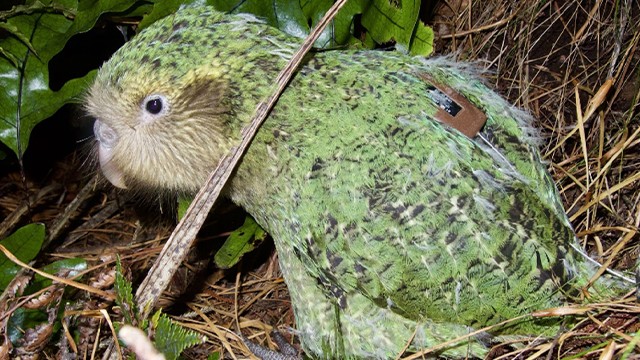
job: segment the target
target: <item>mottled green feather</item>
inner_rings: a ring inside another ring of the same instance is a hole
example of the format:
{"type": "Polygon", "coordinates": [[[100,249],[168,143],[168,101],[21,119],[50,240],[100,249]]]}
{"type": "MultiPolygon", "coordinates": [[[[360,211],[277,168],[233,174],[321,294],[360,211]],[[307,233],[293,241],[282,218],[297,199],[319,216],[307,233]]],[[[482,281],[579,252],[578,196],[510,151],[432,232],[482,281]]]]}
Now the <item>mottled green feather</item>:
{"type": "MultiPolygon", "coordinates": [[[[254,140],[226,191],[229,197],[248,211],[273,236],[296,314],[297,330],[306,353],[322,358],[391,358],[402,352],[409,341],[411,352],[462,336],[476,329],[537,310],[561,305],[589,278],[589,265],[569,245],[576,240],[555,187],[538,154],[528,115],[514,108],[472,76],[472,69],[445,58],[426,60],[393,52],[371,51],[326,51],[309,55],[254,140]],[[479,135],[471,139],[434,119],[437,108],[424,75],[457,90],[487,114],[488,121],[479,135]]],[[[259,101],[271,92],[273,81],[299,44],[299,40],[282,34],[249,16],[226,16],[207,8],[186,8],[146,29],[103,66],[87,100],[87,110],[118,135],[109,160],[128,186],[194,192],[226,150],[237,143],[240,129],[247,124],[259,101]],[[152,94],[161,94],[168,109],[161,115],[145,114],[145,102],[152,94]]],[[[483,355],[492,336],[553,334],[557,329],[558,319],[527,319],[451,347],[444,352],[447,356],[483,355]]]]}

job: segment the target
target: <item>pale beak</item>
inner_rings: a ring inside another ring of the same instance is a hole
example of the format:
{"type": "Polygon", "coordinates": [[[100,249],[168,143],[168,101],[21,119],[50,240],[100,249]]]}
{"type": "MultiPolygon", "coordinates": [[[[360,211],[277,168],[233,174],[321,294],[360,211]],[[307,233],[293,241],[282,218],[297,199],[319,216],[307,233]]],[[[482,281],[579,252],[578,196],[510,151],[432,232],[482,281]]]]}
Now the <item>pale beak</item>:
{"type": "Polygon", "coordinates": [[[117,142],[119,137],[113,128],[97,119],[94,124],[94,134],[99,144],[98,148],[99,160],[102,172],[109,182],[119,188],[126,189],[127,187],[124,181],[122,172],[112,159],[113,157],[113,149],[117,142]]]}

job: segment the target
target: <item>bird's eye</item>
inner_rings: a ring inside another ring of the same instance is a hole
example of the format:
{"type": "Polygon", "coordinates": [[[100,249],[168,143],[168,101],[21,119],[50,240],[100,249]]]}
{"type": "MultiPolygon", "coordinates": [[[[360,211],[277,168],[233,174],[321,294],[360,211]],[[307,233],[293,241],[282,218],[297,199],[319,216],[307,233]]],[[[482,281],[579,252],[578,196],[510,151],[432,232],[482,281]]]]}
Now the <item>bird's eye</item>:
{"type": "Polygon", "coordinates": [[[163,107],[163,103],[161,98],[152,98],[147,100],[145,107],[148,112],[152,114],[158,114],[162,111],[163,107]]]}
{"type": "Polygon", "coordinates": [[[164,119],[168,114],[171,108],[171,103],[168,97],[162,94],[156,94],[158,93],[149,95],[143,99],[140,103],[140,113],[139,122],[142,124],[148,124],[164,119]]]}

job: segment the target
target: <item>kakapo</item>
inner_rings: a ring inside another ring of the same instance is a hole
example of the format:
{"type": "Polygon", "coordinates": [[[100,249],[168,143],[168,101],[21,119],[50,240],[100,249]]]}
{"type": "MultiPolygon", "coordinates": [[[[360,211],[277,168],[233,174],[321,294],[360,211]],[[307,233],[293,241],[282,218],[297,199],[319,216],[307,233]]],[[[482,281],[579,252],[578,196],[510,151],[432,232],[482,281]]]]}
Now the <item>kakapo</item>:
{"type": "MultiPolygon", "coordinates": [[[[391,51],[327,51],[312,53],[300,68],[257,135],[224,192],[227,196],[251,214],[273,237],[295,313],[297,330],[303,349],[311,356],[322,358],[391,358],[407,350],[417,351],[530,312],[562,305],[586,284],[592,267],[575,244],[575,235],[563,209],[557,190],[540,157],[529,116],[511,105],[476,79],[470,67],[444,58],[423,59],[391,51]],[[474,107],[487,120],[479,133],[466,134],[441,120],[464,107],[474,107]],[[468,102],[462,106],[445,89],[468,102]]],[[[271,90],[275,79],[302,41],[284,34],[249,15],[226,15],[207,7],[186,7],[146,28],[102,66],[86,98],[86,109],[96,120],[94,127],[101,169],[114,186],[195,194],[224,153],[239,142],[241,129],[247,124],[257,105],[271,90]]],[[[548,335],[556,333],[560,319],[527,318],[455,344],[440,352],[450,356],[483,356],[495,337],[506,335],[548,335]]],[[[589,291],[605,294],[611,290],[597,285],[589,291]]]]}

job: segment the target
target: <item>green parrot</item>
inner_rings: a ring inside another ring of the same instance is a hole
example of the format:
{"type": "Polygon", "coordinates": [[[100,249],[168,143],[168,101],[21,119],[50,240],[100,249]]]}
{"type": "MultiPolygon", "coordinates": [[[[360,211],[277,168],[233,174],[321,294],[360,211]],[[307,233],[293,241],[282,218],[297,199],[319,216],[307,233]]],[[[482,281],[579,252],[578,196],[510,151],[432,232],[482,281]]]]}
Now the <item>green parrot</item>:
{"type": "MultiPolygon", "coordinates": [[[[594,267],[579,248],[554,184],[537,152],[538,137],[528,114],[513,107],[474,76],[473,67],[444,58],[422,59],[393,51],[326,51],[309,54],[257,135],[225,189],[225,195],[244,209],[273,237],[295,313],[297,334],[305,352],[314,358],[357,359],[384,359],[434,346],[491,325],[538,310],[560,306],[582,291],[594,267]],[[468,110],[476,115],[463,121],[487,120],[480,131],[468,131],[446,120],[468,110]]],[[[302,40],[282,33],[250,15],[226,15],[206,6],[186,7],[144,29],[102,66],[86,97],[85,108],[94,118],[98,155],[103,175],[117,187],[180,194],[195,194],[223,155],[239,142],[242,128],[247,125],[258,103],[271,93],[276,76],[300,45],[302,40]]],[[[469,337],[440,350],[437,354],[451,357],[484,356],[493,342],[506,336],[554,335],[561,319],[526,317],[469,337]]],[[[597,283],[589,290],[593,296],[612,296],[611,281],[597,283]]]]}

